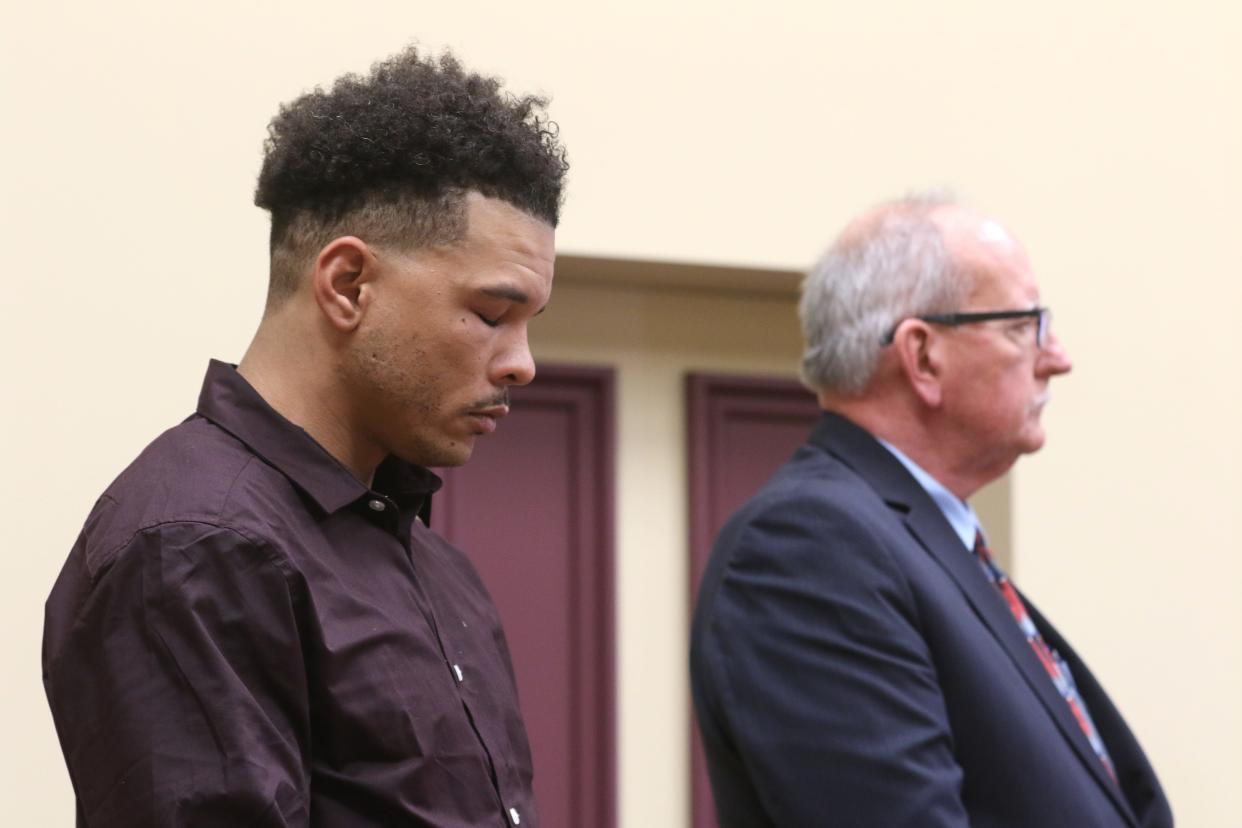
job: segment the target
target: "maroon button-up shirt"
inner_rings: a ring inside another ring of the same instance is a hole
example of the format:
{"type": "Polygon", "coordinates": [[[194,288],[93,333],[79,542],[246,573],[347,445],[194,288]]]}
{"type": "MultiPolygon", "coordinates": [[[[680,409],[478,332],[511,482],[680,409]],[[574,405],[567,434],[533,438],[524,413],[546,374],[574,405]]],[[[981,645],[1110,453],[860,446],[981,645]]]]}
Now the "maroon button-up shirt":
{"type": "Polygon", "coordinates": [[[302,430],[277,414],[231,366],[210,364],[197,413],[153,442],[98,500],[47,602],[43,661],[45,686],[76,795],[79,826],[343,826],[434,826],[441,828],[536,826],[531,760],[506,643],[496,610],[469,561],[417,520],[440,481],[426,470],[388,458],[369,490],[302,430]]]}

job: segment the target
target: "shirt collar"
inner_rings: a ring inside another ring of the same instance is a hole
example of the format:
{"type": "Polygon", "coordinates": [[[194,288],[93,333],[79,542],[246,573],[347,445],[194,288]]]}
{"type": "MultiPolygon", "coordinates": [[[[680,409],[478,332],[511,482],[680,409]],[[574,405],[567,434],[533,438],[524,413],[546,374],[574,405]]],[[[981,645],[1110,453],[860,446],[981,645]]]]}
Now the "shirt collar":
{"type": "Polygon", "coordinates": [[[877,436],[876,440],[895,456],[899,460],[933,500],[968,551],[974,548],[977,534],[980,530],[977,516],[969,504],[959,499],[921,467],[892,444],[877,436]]]}
{"type": "MultiPolygon", "coordinates": [[[[325,512],[330,514],[372,493],[367,487],[305,431],[276,412],[237,371],[235,366],[211,359],[199,398],[197,413],[234,436],[308,495],[325,512]]],[[[420,509],[425,498],[440,487],[441,480],[430,471],[389,455],[376,470],[375,489],[391,497],[401,509],[411,506],[420,509]]]]}

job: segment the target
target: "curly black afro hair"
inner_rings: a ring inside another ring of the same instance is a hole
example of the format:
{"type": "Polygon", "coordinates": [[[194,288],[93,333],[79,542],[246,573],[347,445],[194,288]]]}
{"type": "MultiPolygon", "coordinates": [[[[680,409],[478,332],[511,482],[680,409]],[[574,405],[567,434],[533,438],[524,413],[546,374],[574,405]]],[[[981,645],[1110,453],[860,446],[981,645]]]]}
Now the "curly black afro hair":
{"type": "MultiPolygon", "coordinates": [[[[309,223],[326,229],[372,202],[407,205],[415,212],[460,210],[460,196],[470,189],[505,201],[555,227],[558,221],[567,162],[554,125],[544,114],[546,100],[536,96],[517,97],[502,91],[500,80],[466,72],[451,54],[425,58],[413,47],[374,65],[369,76],[345,75],[328,91],[318,88],[283,106],[271,123],[254,203],[272,214],[272,250],[307,233],[290,227],[309,223]]],[[[411,215],[411,242],[446,240],[424,238],[455,222],[450,216],[411,215]]]]}

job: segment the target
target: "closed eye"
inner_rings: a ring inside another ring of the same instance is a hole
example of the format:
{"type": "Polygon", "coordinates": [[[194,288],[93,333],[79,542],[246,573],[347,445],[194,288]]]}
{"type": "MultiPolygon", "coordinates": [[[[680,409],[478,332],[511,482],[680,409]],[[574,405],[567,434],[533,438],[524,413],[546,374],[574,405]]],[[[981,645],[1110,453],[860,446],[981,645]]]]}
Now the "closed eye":
{"type": "Polygon", "coordinates": [[[497,327],[499,323],[499,319],[492,319],[480,313],[476,312],[476,316],[487,325],[490,327],[497,327]]]}

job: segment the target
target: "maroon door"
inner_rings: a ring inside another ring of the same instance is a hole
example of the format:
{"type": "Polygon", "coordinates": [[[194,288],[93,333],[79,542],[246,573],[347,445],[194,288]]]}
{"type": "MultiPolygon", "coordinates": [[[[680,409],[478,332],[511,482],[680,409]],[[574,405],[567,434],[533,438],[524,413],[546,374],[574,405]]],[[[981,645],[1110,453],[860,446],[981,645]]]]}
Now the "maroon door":
{"type": "Polygon", "coordinates": [[[532,746],[536,793],[543,827],[615,826],[615,786],[613,572],[614,379],[612,370],[540,365],[534,384],[511,390],[512,410],[494,434],[478,439],[469,464],[442,472],[444,487],[434,500],[431,526],[471,557],[499,608],[512,654],[522,708],[532,746]]]}
{"type": "MultiPolygon", "coordinates": [[[[715,538],[727,518],[753,495],[807,437],[821,413],[814,396],[795,380],[701,374],[687,376],[690,557],[690,579],[693,601],[715,538]]],[[[694,828],[713,828],[717,823],[697,725],[692,726],[692,807],[694,828]]]]}

